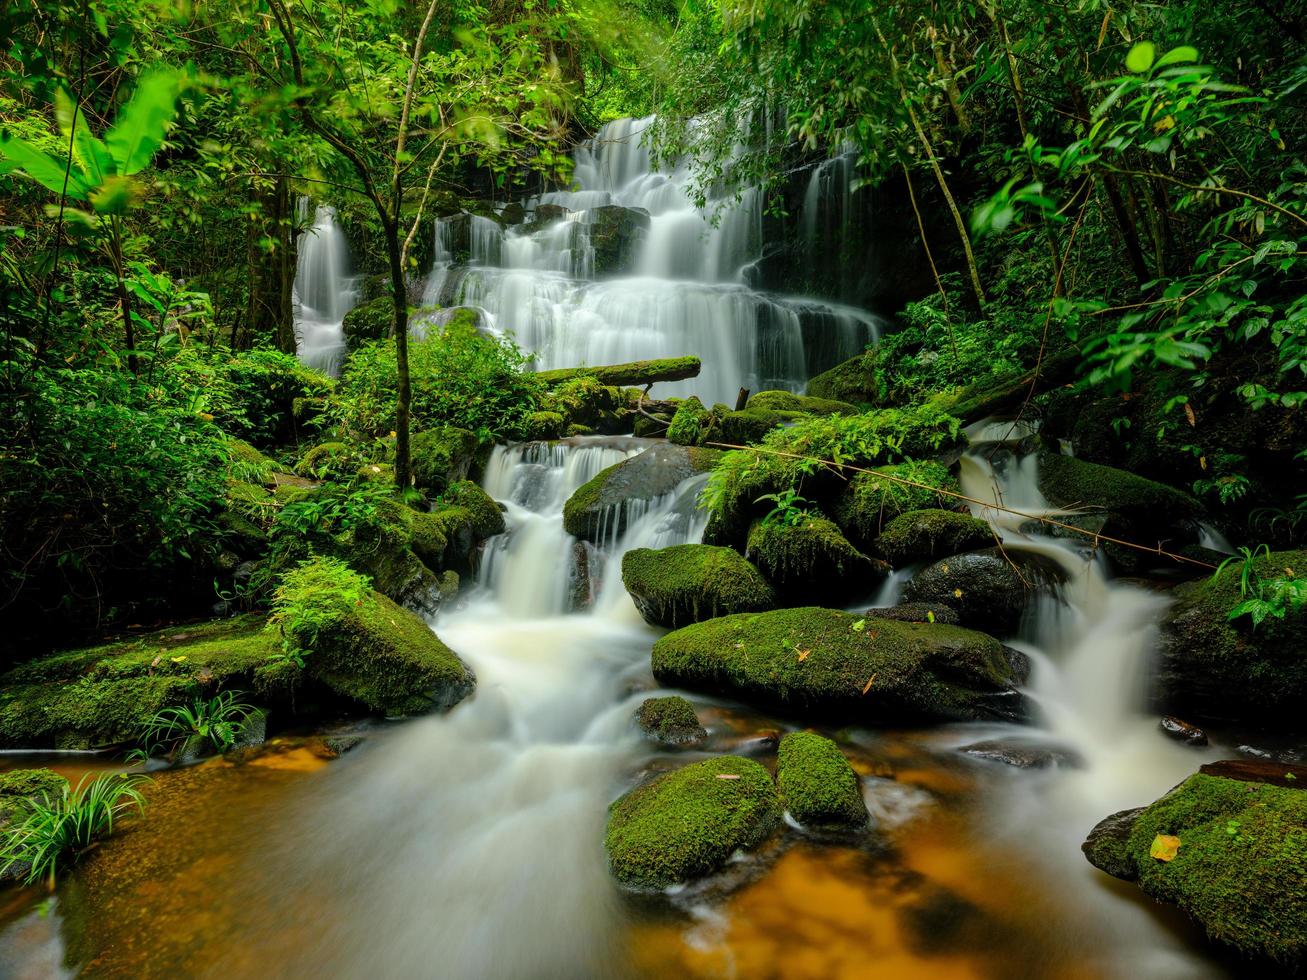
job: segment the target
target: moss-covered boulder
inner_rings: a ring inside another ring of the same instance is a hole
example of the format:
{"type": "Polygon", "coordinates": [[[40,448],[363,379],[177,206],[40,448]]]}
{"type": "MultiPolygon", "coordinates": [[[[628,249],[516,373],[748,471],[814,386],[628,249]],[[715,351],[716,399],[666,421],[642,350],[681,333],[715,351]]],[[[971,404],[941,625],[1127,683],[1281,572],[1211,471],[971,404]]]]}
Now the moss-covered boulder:
{"type": "Polygon", "coordinates": [[[824,399],[836,400],[856,404],[879,404],[878,358],[876,352],[872,350],[855,356],[810,379],[806,388],[808,395],[824,399]]]}
{"type": "Polygon", "coordinates": [[[732,697],[781,710],[803,718],[849,721],[870,725],[1021,716],[1024,704],[1014,685],[1024,680],[1018,666],[999,642],[983,634],[952,626],[895,622],[831,609],[809,607],[724,617],[689,626],[659,639],[652,652],[654,676],[663,684],[732,697]]]}
{"type": "Polygon", "coordinates": [[[668,441],[678,445],[689,446],[701,446],[707,443],[724,441],[722,435],[719,415],[704,407],[702,403],[697,397],[692,396],[679,402],[665,434],[668,441]]]}
{"type": "MultiPolygon", "coordinates": [[[[35,769],[17,769],[0,774],[0,828],[11,819],[19,818],[23,815],[24,805],[31,801],[54,801],[62,797],[69,784],[66,778],[48,768],[35,769]]],[[[5,878],[4,874],[0,872],[0,879],[5,878]]],[[[11,873],[10,877],[21,877],[11,873]]]]}
{"type": "Polygon", "coordinates": [[[784,735],[778,747],[776,779],[783,805],[790,815],[802,825],[810,827],[835,827],[853,829],[866,826],[869,816],[861,791],[861,782],[845,756],[831,740],[812,732],[797,732],[784,735]]]}
{"type": "Polygon", "coordinates": [[[456,427],[442,427],[412,434],[410,442],[411,465],[415,484],[418,488],[431,493],[440,493],[450,484],[467,479],[476,459],[480,447],[477,435],[467,430],[456,427]]]}
{"type": "MultiPolygon", "coordinates": [[[[1049,502],[1059,507],[1086,507],[1102,509],[1106,517],[1102,530],[1104,534],[1152,547],[1160,542],[1174,549],[1197,541],[1197,528],[1195,522],[1203,513],[1202,505],[1190,495],[1174,488],[1113,467],[1092,463],[1049,451],[1040,451],[1038,458],[1038,487],[1049,502]]],[[[1141,568],[1148,557],[1146,553],[1108,543],[1103,544],[1107,554],[1126,571],[1141,568]]]]}
{"type": "Polygon", "coordinates": [[[345,315],[342,325],[342,329],[348,350],[354,350],[369,342],[384,340],[391,335],[394,323],[394,314],[395,310],[393,298],[387,294],[376,298],[355,307],[345,315]]]}
{"type": "Polygon", "coordinates": [[[684,480],[711,469],[721,454],[715,450],[660,444],[604,470],[578,489],[565,504],[563,517],[565,530],[573,536],[597,543],[621,534],[638,508],[674,491],[684,480]]]}
{"type": "Polygon", "coordinates": [[[622,560],[622,580],[642,616],[651,625],[675,628],[718,616],[774,608],[776,597],[771,587],[755,567],[733,549],[699,544],[684,544],[661,549],[635,549],[626,553],[622,560]]]}
{"type": "Polygon", "coordinates": [[[877,552],[884,557],[895,567],[902,567],[920,561],[932,561],[952,555],[985,547],[994,543],[994,534],[987,523],[960,512],[940,509],[907,511],[891,520],[876,541],[877,552]]]}
{"type": "Polygon", "coordinates": [[[538,441],[555,440],[562,437],[567,428],[567,424],[562,414],[554,411],[537,411],[528,414],[523,424],[523,437],[525,441],[538,441]]]}
{"type": "Polygon", "coordinates": [[[1209,765],[1148,807],[1111,816],[1096,828],[1083,847],[1090,862],[1111,875],[1133,881],[1153,899],[1173,903],[1201,923],[1210,937],[1243,953],[1294,968],[1302,966],[1307,948],[1307,789],[1307,768],[1267,764],[1268,768],[1294,776],[1293,781],[1251,781],[1219,775],[1225,763],[1209,765]]]}
{"type": "Polygon", "coordinates": [[[859,547],[871,550],[889,522],[902,514],[917,510],[952,507],[956,501],[939,491],[960,492],[960,486],[945,466],[931,460],[878,467],[874,473],[860,473],[853,477],[837,498],[832,509],[832,515],[848,538],[859,547]]]}
{"type": "Polygon", "coordinates": [[[758,393],[749,398],[745,409],[757,410],[805,413],[815,415],[844,415],[857,414],[859,410],[856,405],[842,401],[798,394],[782,390],[771,390],[758,393]]]}
{"type": "Polygon", "coordinates": [[[651,740],[661,745],[678,748],[699,744],[707,739],[707,732],[700,723],[692,704],[680,695],[646,699],[637,709],[635,719],[640,730],[651,740]]]}
{"type": "Polygon", "coordinates": [[[781,813],[777,792],[769,773],[759,763],[732,755],[702,761],[661,776],[627,793],[610,806],[605,841],[612,873],[622,884],[639,889],[659,889],[712,873],[723,867],[737,850],[752,848],[766,841],[779,826],[781,813]]]}
{"type": "Polygon", "coordinates": [[[1034,588],[1042,583],[1054,580],[1061,570],[1029,553],[991,549],[949,556],[919,571],[908,584],[903,593],[904,602],[948,606],[956,612],[962,625],[1006,637],[1016,632],[1034,588]]]}
{"type": "Polygon", "coordinates": [[[792,524],[781,520],[757,521],[750,531],[747,542],[747,556],[774,586],[785,604],[800,605],[815,601],[837,602],[873,592],[889,571],[887,564],[864,556],[852,546],[833,522],[818,514],[808,513],[792,524]]]}
{"type": "Polygon", "coordinates": [[[299,476],[317,480],[329,480],[339,482],[348,482],[360,466],[368,461],[358,447],[341,441],[331,441],[310,447],[295,466],[295,471],[299,476]]]}
{"type": "Polygon", "coordinates": [[[748,445],[761,442],[767,433],[780,426],[788,425],[808,417],[803,412],[772,410],[749,407],[744,410],[727,412],[717,417],[720,430],[720,441],[732,445],[748,445]]]}
{"type": "MultiPolygon", "coordinates": [[[[1166,706],[1199,718],[1243,720],[1282,727],[1301,723],[1303,703],[1307,703],[1307,613],[1287,613],[1284,618],[1269,616],[1255,627],[1247,614],[1230,620],[1229,614],[1244,598],[1241,592],[1242,569],[1232,564],[1215,576],[1182,586],[1163,623],[1156,683],[1159,696],[1166,706]]],[[[1260,581],[1307,575],[1307,551],[1272,552],[1256,559],[1253,568],[1260,581]]]]}

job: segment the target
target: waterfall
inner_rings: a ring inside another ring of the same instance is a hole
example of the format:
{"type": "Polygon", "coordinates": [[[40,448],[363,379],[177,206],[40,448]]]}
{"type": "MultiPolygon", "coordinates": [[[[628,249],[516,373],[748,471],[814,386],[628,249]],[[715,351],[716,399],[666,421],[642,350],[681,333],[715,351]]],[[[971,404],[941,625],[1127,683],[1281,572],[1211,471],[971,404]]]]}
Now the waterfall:
{"type": "Polygon", "coordinates": [[[454,244],[470,216],[457,214],[436,221],[437,254],[425,291],[426,303],[475,306],[483,310],[492,330],[512,337],[535,356],[537,370],[694,354],[701,357],[704,367],[698,379],[658,387],[664,398],[697,394],[707,401],[733,401],[738,388],[802,390],[808,378],[860,352],[879,337],[879,319],[869,311],[809,298],[775,295],[745,285],[745,273],[763,254],[763,194],[758,187],[716,191],[701,208],[695,199],[688,160],[655,171],[646,135],[654,118],[611,121],[574,153],[574,188],[545,192],[527,203],[533,214],[546,216],[521,227],[502,228],[488,217],[471,216],[464,247],[454,244]]]}
{"type": "MultiPolygon", "coordinates": [[[[338,374],[346,350],[342,327],[344,316],[358,303],[357,282],[351,275],[349,248],[344,234],[335,222],[336,210],[328,205],[317,205],[312,224],[297,239],[298,262],[294,288],[295,319],[294,324],[298,358],[306,365],[333,376],[338,374]]],[[[306,221],[311,201],[301,197],[297,208],[301,223],[306,221]]]]}

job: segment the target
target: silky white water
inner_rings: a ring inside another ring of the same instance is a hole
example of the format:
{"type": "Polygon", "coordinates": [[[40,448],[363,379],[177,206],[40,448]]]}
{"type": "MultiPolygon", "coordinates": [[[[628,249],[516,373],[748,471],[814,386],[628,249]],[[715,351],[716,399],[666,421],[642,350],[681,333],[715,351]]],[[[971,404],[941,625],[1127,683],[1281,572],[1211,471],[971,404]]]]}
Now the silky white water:
{"type": "MultiPolygon", "coordinates": [[[[989,835],[1029,859],[1033,873],[1059,880],[1082,945],[1095,952],[1089,970],[1111,976],[1193,978],[1219,974],[1141,910],[1136,895],[1123,894],[1085,860],[1079,846],[1097,821],[1117,811],[1149,804],[1219,754],[1179,744],[1160,733],[1156,716],[1146,712],[1149,661],[1168,599],[1137,586],[1108,580],[1101,555],[1094,555],[1084,542],[1022,532],[1026,518],[974,504],[971,511],[995,526],[1007,551],[1032,553],[1054,561],[1065,574],[1065,582],[1033,598],[1018,637],[1010,643],[1031,657],[1032,671],[1027,691],[1039,715],[1035,727],[968,726],[947,736],[959,746],[994,736],[1073,750],[1083,764],[1041,771],[997,772],[988,807],[989,835]]],[[[1058,513],[1039,493],[1036,455],[1019,456],[988,446],[962,457],[961,482],[965,495],[1036,517],[1058,513]]]]}
{"type": "MultiPolygon", "coordinates": [[[[326,205],[317,205],[312,224],[297,239],[298,259],[294,290],[294,326],[298,357],[304,364],[332,376],[338,375],[345,351],[343,319],[357,302],[357,283],[352,275],[348,242],[335,220],[335,209],[326,205]]],[[[301,220],[307,217],[308,199],[301,199],[299,206],[301,220]]]]}

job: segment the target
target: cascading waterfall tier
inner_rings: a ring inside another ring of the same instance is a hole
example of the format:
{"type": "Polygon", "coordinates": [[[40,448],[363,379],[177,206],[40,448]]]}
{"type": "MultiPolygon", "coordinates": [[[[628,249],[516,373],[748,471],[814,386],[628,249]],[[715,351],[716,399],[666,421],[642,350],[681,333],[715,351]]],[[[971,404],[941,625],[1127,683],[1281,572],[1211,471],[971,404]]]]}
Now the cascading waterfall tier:
{"type": "MultiPolygon", "coordinates": [[[[427,304],[475,306],[483,310],[492,329],[511,336],[535,356],[538,370],[695,354],[704,362],[700,378],[659,387],[665,397],[697,394],[708,400],[732,401],[739,388],[801,390],[807,379],[862,350],[879,336],[878,318],[864,310],[814,299],[770,294],[745,286],[747,270],[764,252],[761,191],[751,187],[695,205],[687,162],[656,171],[645,135],[654,118],[612,121],[575,153],[575,189],[548,192],[529,202],[535,220],[508,229],[486,216],[454,215],[435,222],[435,262],[424,293],[427,304]]],[[[831,209],[824,204],[812,206],[812,222],[831,209]]]]}
{"type": "MultiPolygon", "coordinates": [[[[352,276],[349,250],[345,235],[335,221],[335,209],[327,205],[317,205],[312,223],[297,240],[298,260],[294,289],[294,326],[298,357],[303,364],[333,376],[338,374],[346,349],[343,328],[344,317],[358,301],[357,280],[352,276]]],[[[301,197],[297,208],[301,224],[306,224],[311,201],[301,197]]]]}

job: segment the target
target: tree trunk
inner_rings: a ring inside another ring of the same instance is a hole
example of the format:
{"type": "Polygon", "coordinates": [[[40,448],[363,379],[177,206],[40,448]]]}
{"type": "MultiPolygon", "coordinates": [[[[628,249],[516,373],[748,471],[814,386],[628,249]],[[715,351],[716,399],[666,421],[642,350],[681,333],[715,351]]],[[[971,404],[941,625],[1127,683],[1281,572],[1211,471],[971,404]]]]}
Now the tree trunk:
{"type": "Polygon", "coordinates": [[[294,220],[294,203],[291,197],[288,182],[284,176],[278,178],[276,194],[278,231],[277,235],[278,303],[276,322],[276,336],[278,349],[292,355],[296,353],[297,345],[294,329],[293,291],[297,260],[294,220]]]}
{"type": "Polygon", "coordinates": [[[401,491],[406,491],[412,484],[410,449],[410,433],[411,393],[408,354],[408,309],[407,289],[403,268],[397,215],[382,215],[388,255],[394,311],[394,330],[398,379],[397,388],[395,481],[401,491]]]}

